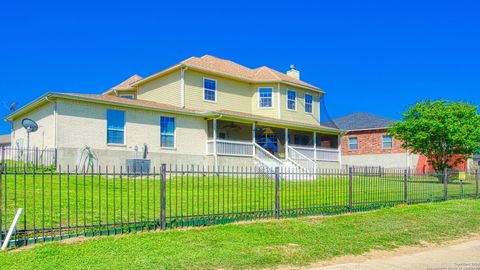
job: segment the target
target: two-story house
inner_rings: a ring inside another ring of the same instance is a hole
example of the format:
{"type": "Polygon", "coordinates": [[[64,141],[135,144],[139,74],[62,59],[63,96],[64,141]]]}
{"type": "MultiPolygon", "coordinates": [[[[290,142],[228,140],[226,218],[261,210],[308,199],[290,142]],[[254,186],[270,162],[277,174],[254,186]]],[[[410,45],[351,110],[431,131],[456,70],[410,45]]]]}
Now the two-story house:
{"type": "Polygon", "coordinates": [[[87,147],[94,154],[100,166],[125,166],[125,159],[142,157],[145,151],[155,167],[162,163],[192,165],[247,166],[258,165],[271,167],[286,166],[308,169],[324,167],[338,167],[340,163],[339,138],[341,132],[335,128],[320,125],[320,98],[325,92],[319,88],[300,80],[300,72],[293,67],[285,74],[264,66],[251,69],[228,60],[207,55],[200,57],[192,57],[145,78],[135,75],[102,94],[47,93],[5,118],[12,123],[12,145],[26,147],[26,132],[21,123],[22,119],[29,118],[39,123],[39,131],[31,133],[30,145],[42,148],[55,148],[58,152],[58,164],[83,167],[82,158],[87,147]]]}

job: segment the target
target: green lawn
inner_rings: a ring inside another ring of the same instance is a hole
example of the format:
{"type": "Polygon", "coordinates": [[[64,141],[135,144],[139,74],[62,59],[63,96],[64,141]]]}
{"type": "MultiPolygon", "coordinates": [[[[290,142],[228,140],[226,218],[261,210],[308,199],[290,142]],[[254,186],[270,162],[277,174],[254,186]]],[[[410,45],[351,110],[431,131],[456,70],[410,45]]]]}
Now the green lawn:
{"type": "MultiPolygon", "coordinates": [[[[18,224],[18,230],[31,230],[28,235],[16,235],[17,239],[44,236],[58,236],[67,234],[116,233],[122,229],[133,230],[157,228],[160,212],[160,183],[158,175],[154,177],[101,176],[66,174],[59,175],[53,172],[42,174],[21,173],[2,175],[3,199],[3,228],[13,220],[15,209],[21,207],[25,210],[18,224]],[[85,229],[78,227],[90,227],[85,229]]],[[[171,227],[222,223],[238,220],[274,217],[275,193],[275,181],[265,177],[254,177],[244,174],[233,177],[219,176],[197,175],[170,175],[166,188],[166,207],[167,225],[171,227]]],[[[295,181],[281,180],[279,194],[281,214],[284,217],[315,214],[335,214],[349,212],[349,188],[347,175],[325,175],[315,180],[295,181]]],[[[404,189],[403,174],[394,175],[370,176],[357,176],[353,178],[352,194],[353,212],[380,208],[404,203],[404,189]]],[[[408,183],[408,199],[410,203],[443,200],[444,185],[438,183],[436,178],[428,176],[412,176],[408,183]]],[[[475,196],[475,182],[470,178],[462,185],[457,181],[448,185],[450,199],[475,196]]]]}
{"type": "Polygon", "coordinates": [[[273,267],[281,265],[304,265],[338,256],[359,254],[374,250],[391,250],[399,247],[419,245],[426,242],[434,243],[480,233],[480,200],[454,200],[445,202],[421,204],[409,206],[401,206],[358,214],[327,217],[303,217],[294,219],[238,224],[228,224],[188,230],[168,230],[164,232],[151,232],[109,237],[90,238],[82,242],[74,243],[57,242],[42,244],[34,248],[13,252],[0,253],[0,264],[3,269],[140,269],[205,269],[236,269],[273,267]]]}

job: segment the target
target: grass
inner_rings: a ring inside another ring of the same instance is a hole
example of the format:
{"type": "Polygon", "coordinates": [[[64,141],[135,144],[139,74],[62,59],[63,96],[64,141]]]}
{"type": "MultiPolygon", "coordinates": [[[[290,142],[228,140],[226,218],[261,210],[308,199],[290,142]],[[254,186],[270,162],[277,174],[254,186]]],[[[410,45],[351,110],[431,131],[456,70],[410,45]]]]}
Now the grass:
{"type": "MultiPolygon", "coordinates": [[[[10,172],[4,175],[2,180],[3,198],[3,223],[5,227],[12,220],[16,209],[21,207],[25,210],[18,224],[18,230],[38,230],[30,233],[29,237],[37,236],[49,229],[48,235],[65,234],[67,230],[71,233],[88,233],[124,227],[122,223],[135,223],[135,228],[144,229],[147,221],[158,222],[160,210],[160,182],[158,177],[136,177],[102,176],[74,174],[59,174],[52,172],[40,174],[10,172]],[[76,228],[90,225],[95,225],[86,230],[76,228]],[[58,230],[61,225],[62,231],[58,230]]],[[[171,175],[166,184],[166,212],[168,226],[180,226],[199,225],[245,219],[274,217],[275,191],[275,182],[267,178],[254,178],[243,175],[234,177],[218,176],[187,175],[181,176],[171,175]]],[[[314,180],[302,181],[281,181],[279,195],[281,213],[283,217],[314,214],[335,214],[348,212],[349,202],[349,190],[348,175],[326,175],[314,180]]],[[[352,195],[353,211],[362,211],[404,203],[404,189],[403,174],[378,176],[355,176],[353,180],[352,195]]],[[[436,177],[424,176],[412,176],[408,183],[408,202],[424,202],[443,200],[444,185],[438,183],[436,177]]],[[[475,195],[475,182],[471,178],[461,186],[457,181],[448,185],[449,198],[461,198],[475,195]]]]}
{"type": "Polygon", "coordinates": [[[188,230],[168,230],[164,232],[150,232],[111,237],[90,238],[82,242],[74,243],[56,242],[44,244],[20,251],[0,253],[0,264],[3,269],[183,269],[246,269],[272,267],[283,265],[291,265],[300,266],[344,255],[357,255],[373,250],[390,250],[405,246],[417,246],[426,242],[435,243],[480,233],[480,200],[453,200],[446,202],[401,206],[358,214],[327,217],[304,217],[293,219],[240,224],[228,224],[188,230]]]}

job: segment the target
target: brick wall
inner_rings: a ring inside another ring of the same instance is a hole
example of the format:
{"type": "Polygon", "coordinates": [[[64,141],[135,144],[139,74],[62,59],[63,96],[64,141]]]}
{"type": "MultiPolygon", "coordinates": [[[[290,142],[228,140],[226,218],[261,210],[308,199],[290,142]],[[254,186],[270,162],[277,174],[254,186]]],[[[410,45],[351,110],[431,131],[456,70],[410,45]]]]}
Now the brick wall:
{"type": "Polygon", "coordinates": [[[393,138],[393,145],[391,149],[383,149],[382,137],[387,134],[387,129],[381,129],[379,130],[375,130],[353,131],[349,132],[342,137],[342,144],[341,148],[343,156],[354,155],[379,154],[384,154],[403,153],[407,152],[401,146],[401,142],[393,138]],[[358,150],[349,150],[348,143],[350,137],[357,137],[358,141],[358,150]]]}

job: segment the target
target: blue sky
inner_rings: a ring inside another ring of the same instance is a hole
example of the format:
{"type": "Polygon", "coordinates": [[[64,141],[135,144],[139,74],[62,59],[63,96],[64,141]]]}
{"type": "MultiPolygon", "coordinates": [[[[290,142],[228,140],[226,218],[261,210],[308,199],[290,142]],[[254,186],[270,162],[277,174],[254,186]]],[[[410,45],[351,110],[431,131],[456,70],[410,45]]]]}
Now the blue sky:
{"type": "MultiPolygon", "coordinates": [[[[8,114],[7,105],[15,101],[21,106],[48,91],[90,93],[100,93],[135,73],[146,76],[189,57],[207,54],[229,59],[249,67],[269,66],[280,71],[286,71],[290,64],[295,64],[300,71],[303,80],[325,89],[327,106],[330,116],[336,117],[357,111],[365,111],[397,119],[407,106],[423,99],[437,99],[466,100],[480,105],[480,4],[474,1],[299,1],[169,1],[165,3],[158,1],[79,1],[75,3],[68,1],[57,2],[41,1],[8,1],[3,3],[0,12],[0,74],[3,85],[0,100],[6,106],[0,107],[1,116],[8,114]]],[[[0,133],[9,133],[9,124],[1,122],[0,133]]]]}

